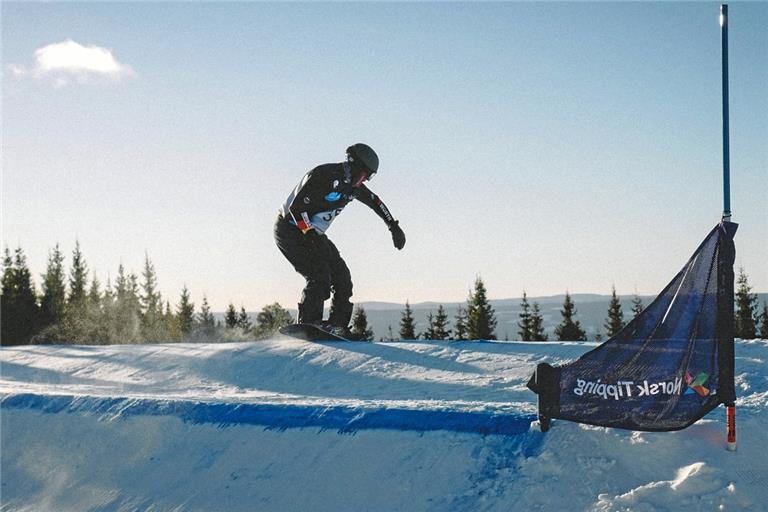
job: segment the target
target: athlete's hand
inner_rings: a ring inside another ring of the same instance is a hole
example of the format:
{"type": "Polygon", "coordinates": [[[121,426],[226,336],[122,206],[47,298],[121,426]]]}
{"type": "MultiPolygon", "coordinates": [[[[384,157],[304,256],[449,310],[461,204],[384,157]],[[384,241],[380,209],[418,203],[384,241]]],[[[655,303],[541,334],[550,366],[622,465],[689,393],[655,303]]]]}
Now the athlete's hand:
{"type": "Polygon", "coordinates": [[[391,232],[394,245],[399,251],[404,247],[406,240],[403,230],[399,226],[399,221],[394,221],[389,227],[391,232]]]}

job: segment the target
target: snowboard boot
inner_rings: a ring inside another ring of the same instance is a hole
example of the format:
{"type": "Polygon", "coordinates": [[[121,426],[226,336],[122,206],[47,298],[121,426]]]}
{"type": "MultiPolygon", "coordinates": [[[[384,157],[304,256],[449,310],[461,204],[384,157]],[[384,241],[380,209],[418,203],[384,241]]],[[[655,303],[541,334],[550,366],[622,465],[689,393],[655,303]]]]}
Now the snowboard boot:
{"type": "Polygon", "coordinates": [[[347,329],[351,319],[353,310],[353,304],[348,301],[341,303],[333,301],[331,305],[328,321],[331,324],[336,327],[347,329]]]}
{"type": "Polygon", "coordinates": [[[322,302],[320,303],[318,308],[316,304],[307,304],[306,301],[302,303],[298,303],[298,308],[297,323],[312,324],[319,324],[322,320],[323,309],[322,308],[322,302]]]}

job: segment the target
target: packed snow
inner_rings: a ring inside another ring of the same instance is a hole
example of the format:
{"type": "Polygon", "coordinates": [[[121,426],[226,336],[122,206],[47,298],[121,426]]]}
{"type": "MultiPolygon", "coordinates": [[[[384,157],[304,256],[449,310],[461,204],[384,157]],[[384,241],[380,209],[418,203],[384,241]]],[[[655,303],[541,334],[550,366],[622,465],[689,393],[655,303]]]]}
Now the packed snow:
{"type": "Polygon", "coordinates": [[[29,346],[0,348],[2,511],[327,511],[461,511],[578,510],[611,511],[764,510],[768,501],[768,463],[763,455],[767,445],[768,371],[765,367],[768,340],[737,341],[736,354],[738,452],[725,450],[725,414],[722,406],[686,430],[670,433],[642,433],[553,421],[551,431],[542,434],[535,428],[536,396],[524,386],[539,361],[557,364],[576,358],[595,345],[588,343],[459,342],[311,343],[284,337],[250,343],[107,346],[29,346]]]}

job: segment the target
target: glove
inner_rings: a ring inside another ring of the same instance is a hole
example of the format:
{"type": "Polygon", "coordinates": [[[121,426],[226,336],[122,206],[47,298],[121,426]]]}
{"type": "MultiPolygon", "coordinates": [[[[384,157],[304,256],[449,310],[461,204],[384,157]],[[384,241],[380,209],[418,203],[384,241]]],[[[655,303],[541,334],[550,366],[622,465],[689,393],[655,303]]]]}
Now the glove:
{"type": "Polygon", "coordinates": [[[395,247],[400,250],[404,247],[406,240],[404,233],[400,227],[398,221],[394,221],[393,223],[389,225],[389,229],[392,235],[393,242],[395,247]]]}

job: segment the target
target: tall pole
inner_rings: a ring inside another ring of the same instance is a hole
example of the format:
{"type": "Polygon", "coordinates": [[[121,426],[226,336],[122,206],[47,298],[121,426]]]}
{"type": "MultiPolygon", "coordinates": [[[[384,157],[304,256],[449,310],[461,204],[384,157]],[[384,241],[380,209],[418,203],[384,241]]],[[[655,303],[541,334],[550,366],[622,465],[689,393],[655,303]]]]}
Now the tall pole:
{"type": "Polygon", "coordinates": [[[723,181],[724,207],[722,217],[723,221],[730,221],[731,216],[730,197],[730,162],[729,139],[729,98],[728,75],[728,5],[723,3],[720,7],[721,41],[722,55],[722,114],[723,128],[722,132],[723,140],[723,181]]]}
{"type": "MultiPolygon", "coordinates": [[[[730,162],[729,139],[729,98],[728,75],[728,4],[721,4],[720,9],[721,41],[722,65],[722,113],[723,127],[722,131],[723,141],[723,182],[724,204],[722,220],[727,222],[731,219],[730,196],[730,162]]],[[[736,452],[736,429],[735,402],[725,403],[726,409],[727,450],[736,452]]]]}

